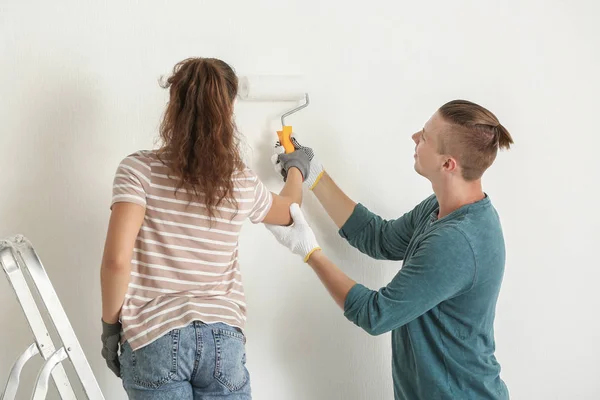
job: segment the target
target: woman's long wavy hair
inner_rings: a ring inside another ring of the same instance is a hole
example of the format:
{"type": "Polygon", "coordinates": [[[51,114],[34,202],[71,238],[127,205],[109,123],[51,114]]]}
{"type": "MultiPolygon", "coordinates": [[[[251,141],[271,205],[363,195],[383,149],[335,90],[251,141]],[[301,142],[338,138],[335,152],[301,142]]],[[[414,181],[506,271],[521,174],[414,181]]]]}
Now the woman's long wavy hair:
{"type": "Polygon", "coordinates": [[[208,58],[189,58],[178,63],[174,68],[172,74],[161,86],[169,89],[170,98],[160,128],[160,137],[162,145],[158,152],[159,159],[169,167],[178,181],[177,189],[184,189],[200,202],[205,204],[210,217],[215,217],[215,208],[224,202],[238,206],[233,194],[234,182],[231,177],[235,171],[242,168],[243,164],[239,150],[239,139],[233,116],[234,101],[238,91],[238,79],[232,68],[226,63],[218,59],[208,58]]]}

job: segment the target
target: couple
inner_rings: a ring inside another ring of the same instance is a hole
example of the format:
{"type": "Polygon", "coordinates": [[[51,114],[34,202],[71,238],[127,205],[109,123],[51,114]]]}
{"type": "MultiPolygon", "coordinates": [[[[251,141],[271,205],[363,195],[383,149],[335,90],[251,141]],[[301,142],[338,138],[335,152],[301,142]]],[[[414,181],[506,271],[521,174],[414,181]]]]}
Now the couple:
{"type": "Polygon", "coordinates": [[[285,155],[279,146],[272,160],[286,182],[280,194],[271,193],[240,158],[233,113],[238,81],[232,67],[219,59],[192,58],[178,63],[165,84],[171,94],[160,128],[162,147],[154,151],[139,151],[122,160],[114,178],[111,214],[101,269],[102,303],[102,354],[111,370],[121,378],[130,399],[251,399],[250,379],[246,367],[244,330],[246,307],[238,257],[238,237],[244,220],[266,224],[277,240],[310,265],[348,319],[373,336],[391,331],[394,392],[396,399],[507,399],[509,395],[494,354],[494,314],[504,270],[505,250],[499,217],[481,184],[481,176],[493,162],[499,149],[509,148],[513,138],[490,111],[469,101],[452,101],[442,106],[411,139],[415,142],[414,169],[432,183],[434,194],[397,219],[386,221],[346,196],[315,158],[312,150],[294,141],[296,151],[285,155]],[[375,259],[404,260],[401,268],[391,282],[375,292],[352,280],[325,255],[300,209],[303,183],[309,187],[350,244],[375,259]]]}

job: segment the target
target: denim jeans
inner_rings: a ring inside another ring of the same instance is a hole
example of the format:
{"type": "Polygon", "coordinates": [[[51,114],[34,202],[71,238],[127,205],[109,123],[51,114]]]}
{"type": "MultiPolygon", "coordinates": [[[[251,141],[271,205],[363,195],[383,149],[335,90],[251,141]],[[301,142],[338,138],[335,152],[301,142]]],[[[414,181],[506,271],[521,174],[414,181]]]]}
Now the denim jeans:
{"type": "Polygon", "coordinates": [[[183,328],[173,330],[150,344],[133,352],[128,343],[124,343],[120,356],[121,370],[123,384],[130,400],[169,400],[173,399],[206,400],[222,399],[235,400],[251,400],[251,394],[249,374],[246,368],[245,337],[239,330],[222,323],[207,324],[197,321],[183,328]]]}

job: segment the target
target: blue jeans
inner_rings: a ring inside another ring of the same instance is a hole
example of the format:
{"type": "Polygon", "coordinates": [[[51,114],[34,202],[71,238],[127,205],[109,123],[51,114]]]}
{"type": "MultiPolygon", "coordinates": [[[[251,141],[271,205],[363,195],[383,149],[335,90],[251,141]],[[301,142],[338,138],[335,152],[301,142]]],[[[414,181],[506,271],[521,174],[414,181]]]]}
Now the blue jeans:
{"type": "Polygon", "coordinates": [[[222,323],[207,324],[197,321],[184,328],[173,330],[150,344],[133,352],[128,343],[124,343],[120,356],[121,372],[124,387],[130,400],[169,400],[173,399],[198,400],[251,400],[251,392],[249,374],[246,368],[245,337],[239,330],[222,323]]]}

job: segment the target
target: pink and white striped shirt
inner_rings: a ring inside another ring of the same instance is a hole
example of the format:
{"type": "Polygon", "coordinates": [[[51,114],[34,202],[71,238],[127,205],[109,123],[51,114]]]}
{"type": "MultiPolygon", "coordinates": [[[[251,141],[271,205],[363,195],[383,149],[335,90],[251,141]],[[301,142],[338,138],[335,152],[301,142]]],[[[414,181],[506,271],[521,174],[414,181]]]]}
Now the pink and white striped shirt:
{"type": "Polygon", "coordinates": [[[140,151],[125,158],[120,164],[114,178],[112,204],[119,202],[131,202],[145,207],[145,217],[137,238],[131,264],[131,280],[121,312],[121,320],[125,339],[136,350],[152,342],[171,330],[183,327],[196,320],[208,323],[221,322],[243,329],[246,318],[246,306],[241,274],[238,262],[238,236],[243,223],[247,219],[254,223],[261,222],[272,206],[272,195],[254,173],[248,168],[234,173],[234,195],[237,201],[237,206],[224,202],[216,208],[215,217],[211,220],[203,203],[194,198],[184,189],[175,190],[178,181],[170,174],[170,169],[159,160],[154,151],[140,151]]]}

